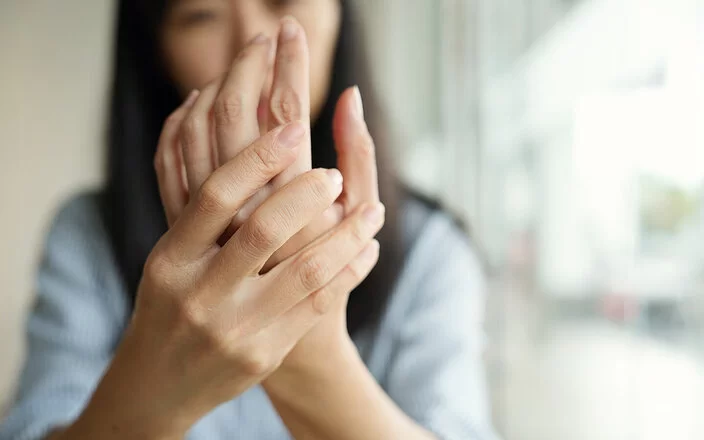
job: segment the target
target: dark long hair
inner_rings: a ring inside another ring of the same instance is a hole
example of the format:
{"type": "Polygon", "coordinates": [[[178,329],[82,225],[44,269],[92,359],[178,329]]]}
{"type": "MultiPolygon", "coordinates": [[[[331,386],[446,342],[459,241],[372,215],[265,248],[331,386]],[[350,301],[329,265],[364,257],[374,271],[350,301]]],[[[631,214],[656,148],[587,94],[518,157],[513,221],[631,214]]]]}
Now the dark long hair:
{"type": "MultiPolygon", "coordinates": [[[[102,197],[102,212],[110,235],[115,257],[130,295],[135,295],[146,258],[158,239],[167,228],[159,196],[156,176],[152,165],[159,134],[164,120],[179,104],[181,99],[162,66],[159,47],[159,31],[169,0],[120,0],[118,4],[117,36],[114,51],[114,73],[107,134],[108,154],[107,186],[102,197]]],[[[387,155],[390,141],[379,103],[370,83],[357,25],[348,0],[342,0],[342,22],[334,58],[334,65],[327,101],[312,128],[312,155],[314,167],[336,167],[336,159],[332,131],[333,113],[337,99],[348,86],[359,85],[365,102],[365,113],[377,145],[381,198],[387,209],[387,223],[378,237],[382,249],[379,262],[368,278],[351,294],[348,306],[348,329],[351,334],[378,321],[400,270],[404,252],[401,240],[399,211],[403,192],[397,181],[387,155]]]]}

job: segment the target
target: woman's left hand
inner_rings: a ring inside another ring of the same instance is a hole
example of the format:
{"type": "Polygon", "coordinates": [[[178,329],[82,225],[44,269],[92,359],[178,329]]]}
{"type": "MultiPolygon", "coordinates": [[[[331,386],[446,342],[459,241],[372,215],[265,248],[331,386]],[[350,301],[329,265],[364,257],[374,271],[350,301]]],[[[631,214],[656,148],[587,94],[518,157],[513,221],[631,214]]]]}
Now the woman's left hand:
{"type": "MultiPolygon", "coordinates": [[[[344,91],[338,102],[333,124],[335,144],[338,155],[338,167],[344,177],[343,192],[339,199],[346,217],[362,205],[371,205],[379,203],[379,193],[374,141],[371,136],[364,118],[362,99],[357,86],[344,91]]],[[[362,269],[351,264],[347,266],[338,278],[325,288],[334,291],[335,295],[325,295],[325,297],[336,298],[336,303],[329,306],[329,310],[318,324],[302,338],[285,359],[279,369],[264,382],[275,381],[284,373],[294,373],[323,363],[338,351],[352,348],[352,343],[347,331],[346,314],[347,302],[350,292],[359,283],[353,284],[357,280],[363,280],[368,273],[361,273],[362,269]]],[[[378,241],[373,259],[378,259],[378,241]]]]}

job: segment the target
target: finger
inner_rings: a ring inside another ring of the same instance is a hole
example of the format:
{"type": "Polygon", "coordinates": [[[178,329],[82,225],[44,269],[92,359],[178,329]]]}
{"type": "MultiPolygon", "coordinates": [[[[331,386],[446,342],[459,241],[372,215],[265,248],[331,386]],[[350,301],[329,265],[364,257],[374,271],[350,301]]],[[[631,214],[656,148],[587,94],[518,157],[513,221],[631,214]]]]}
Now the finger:
{"type": "Polygon", "coordinates": [[[186,171],[189,190],[189,194],[196,194],[200,187],[214,169],[213,146],[211,142],[211,126],[210,115],[213,104],[221,85],[221,79],[209,84],[202,91],[183,122],[181,130],[181,144],[186,171]]]}
{"type": "Polygon", "coordinates": [[[349,294],[367,277],[378,261],[380,246],[378,240],[371,240],[362,251],[325,286],[307,297],[270,326],[279,334],[286,334],[286,328],[295,336],[302,337],[317,321],[321,317],[330,311],[337,302],[347,299],[349,294]]]}
{"type": "Polygon", "coordinates": [[[273,253],[315,218],[331,206],[342,191],[342,177],[337,170],[317,169],[301,175],[275,193],[261,205],[237,231],[220,252],[213,266],[215,272],[224,274],[219,276],[226,284],[232,282],[227,274],[231,273],[238,277],[244,274],[258,274],[273,253]]]}
{"type": "Polygon", "coordinates": [[[182,171],[183,163],[178,136],[181,125],[186,115],[199,95],[199,91],[193,90],[181,106],[172,113],[166,120],[159,139],[154,164],[157,177],[160,195],[169,227],[176,221],[187,201],[187,193],[182,180],[182,171]]]}
{"type": "Polygon", "coordinates": [[[327,285],[305,299],[302,306],[312,310],[314,314],[323,315],[331,310],[331,306],[339,300],[345,299],[369,274],[378,261],[379,255],[380,245],[378,241],[373,239],[336,277],[327,285]]]}
{"type": "Polygon", "coordinates": [[[334,304],[347,299],[349,294],[367,277],[378,261],[379,255],[379,244],[378,240],[372,240],[353,260],[324,287],[304,299],[271,324],[265,331],[270,336],[266,340],[275,341],[285,345],[279,348],[287,351],[290,345],[294,345],[311,329],[315,326],[324,315],[334,308],[334,304]]]}
{"type": "Polygon", "coordinates": [[[326,233],[341,223],[344,217],[344,209],[340,203],[335,203],[318,217],[314,219],[304,228],[295,235],[273,254],[265,264],[262,271],[267,272],[277,264],[294,254],[326,233]]]}
{"type": "Polygon", "coordinates": [[[383,224],[383,204],[362,207],[353,215],[344,220],[341,225],[282,263],[275,267],[260,280],[268,286],[266,290],[268,294],[253,298],[243,306],[243,316],[249,316],[266,326],[311,294],[325,286],[366,247],[383,224]]]}
{"type": "Polygon", "coordinates": [[[213,172],[203,184],[195,196],[190,199],[181,216],[175,223],[169,238],[182,258],[192,259],[200,256],[213,246],[228,226],[233,218],[248,199],[294,161],[304,142],[306,128],[304,124],[297,122],[273,130],[259,139],[231,160],[213,172]]]}
{"type": "Polygon", "coordinates": [[[375,203],[379,201],[378,178],[374,143],[364,119],[361,95],[357,86],[346,90],[339,99],[336,110],[333,123],[333,131],[335,144],[338,155],[338,165],[345,179],[345,188],[342,200],[347,212],[350,212],[362,203],[375,203]]]}
{"type": "MultiPolygon", "coordinates": [[[[299,120],[310,123],[310,64],[308,47],[304,30],[293,17],[285,17],[282,21],[281,31],[279,35],[274,70],[274,76],[270,99],[269,128],[294,121],[299,120]]],[[[273,182],[276,187],[281,186],[297,175],[311,168],[310,148],[302,151],[294,166],[287,170],[273,182]]]]}
{"type": "Polygon", "coordinates": [[[272,41],[263,34],[259,34],[245,48],[235,60],[215,102],[213,109],[219,159],[220,163],[226,162],[253,142],[260,137],[257,112],[263,87],[268,74],[272,41]]]}
{"type": "Polygon", "coordinates": [[[237,212],[227,230],[219,239],[219,243],[223,246],[247,220],[255,210],[275,192],[274,188],[269,183],[260,189],[251,197],[247,201],[237,212]]]}

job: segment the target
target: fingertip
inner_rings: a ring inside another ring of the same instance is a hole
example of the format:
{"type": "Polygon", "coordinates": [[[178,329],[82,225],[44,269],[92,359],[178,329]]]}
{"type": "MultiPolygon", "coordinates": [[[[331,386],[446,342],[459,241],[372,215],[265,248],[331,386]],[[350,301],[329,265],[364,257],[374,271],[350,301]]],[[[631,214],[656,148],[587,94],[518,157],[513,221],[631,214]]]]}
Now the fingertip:
{"type": "Polygon", "coordinates": [[[374,238],[370,244],[370,245],[375,251],[379,251],[380,249],[380,243],[378,239],[374,238]]]}
{"type": "Polygon", "coordinates": [[[185,109],[192,107],[198,97],[200,93],[201,92],[197,89],[193,89],[188,95],[182,105],[182,108],[187,108],[185,109]]]}
{"type": "Polygon", "coordinates": [[[335,117],[341,121],[339,122],[352,122],[354,127],[358,128],[366,125],[363,101],[359,87],[355,85],[347,89],[341,94],[336,106],[335,117]]]}
{"type": "Polygon", "coordinates": [[[370,261],[368,262],[374,261],[377,257],[379,253],[380,249],[380,244],[378,240],[372,239],[368,245],[364,249],[360,254],[360,258],[365,261],[370,261]]]}
{"type": "Polygon", "coordinates": [[[279,36],[282,41],[289,41],[295,39],[298,35],[300,30],[300,26],[297,20],[291,15],[286,15],[280,20],[281,28],[279,36]]]}
{"type": "Polygon", "coordinates": [[[335,185],[335,186],[339,186],[341,187],[343,183],[343,177],[340,171],[336,169],[332,168],[334,169],[328,169],[325,171],[328,177],[335,185]]]}
{"type": "Polygon", "coordinates": [[[361,121],[364,121],[364,108],[361,93],[359,88],[356,84],[352,89],[353,99],[352,107],[352,111],[355,117],[361,121]]]}

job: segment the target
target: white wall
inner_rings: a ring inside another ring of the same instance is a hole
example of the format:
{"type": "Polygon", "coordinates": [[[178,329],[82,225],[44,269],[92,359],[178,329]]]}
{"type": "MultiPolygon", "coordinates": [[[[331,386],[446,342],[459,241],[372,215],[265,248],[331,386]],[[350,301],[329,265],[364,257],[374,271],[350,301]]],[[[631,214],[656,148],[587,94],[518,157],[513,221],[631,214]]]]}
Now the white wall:
{"type": "Polygon", "coordinates": [[[79,188],[94,185],[100,181],[103,148],[101,142],[108,61],[110,56],[109,40],[112,30],[112,2],[108,0],[13,0],[0,2],[0,140],[0,278],[3,284],[0,300],[0,407],[11,394],[23,354],[23,324],[33,293],[33,276],[40,246],[45,229],[58,203],[79,188]]]}

